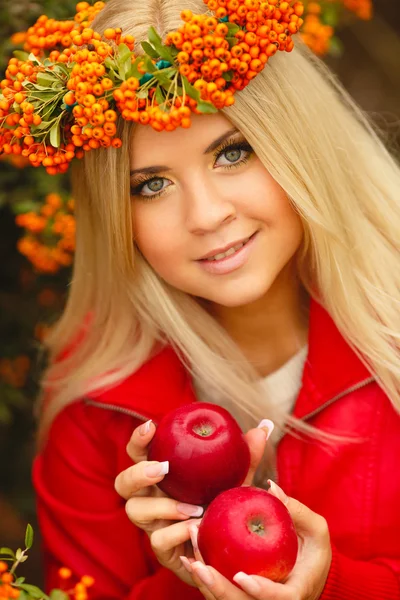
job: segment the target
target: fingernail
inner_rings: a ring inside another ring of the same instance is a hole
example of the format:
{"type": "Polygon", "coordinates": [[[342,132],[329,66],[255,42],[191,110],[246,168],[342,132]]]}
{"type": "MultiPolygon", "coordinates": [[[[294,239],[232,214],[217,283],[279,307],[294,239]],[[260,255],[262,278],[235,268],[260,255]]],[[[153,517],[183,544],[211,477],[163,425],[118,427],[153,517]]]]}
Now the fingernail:
{"type": "Polygon", "coordinates": [[[152,421],[151,419],[139,427],[139,434],[142,436],[146,435],[150,430],[150,426],[152,421]]]}
{"type": "Polygon", "coordinates": [[[250,576],[243,572],[239,572],[233,576],[233,580],[238,583],[244,590],[250,594],[255,594],[260,593],[261,587],[257,581],[256,581],[250,576]]]}
{"type": "Polygon", "coordinates": [[[263,419],[257,426],[257,428],[260,428],[264,430],[266,434],[266,439],[268,440],[274,429],[274,424],[271,420],[267,419],[263,419]]]}
{"type": "Polygon", "coordinates": [[[169,461],[166,461],[151,465],[145,467],[144,470],[145,475],[149,477],[156,477],[167,474],[169,471],[169,461]]]}
{"type": "Polygon", "coordinates": [[[188,516],[200,517],[202,515],[203,511],[203,507],[184,503],[177,503],[177,507],[178,511],[188,516]]]}
{"type": "Polygon", "coordinates": [[[214,584],[214,577],[208,568],[202,563],[198,561],[197,561],[192,564],[192,569],[194,572],[199,578],[206,586],[210,586],[214,584]]]}
{"type": "Polygon", "coordinates": [[[188,559],[184,556],[181,556],[179,557],[183,565],[187,571],[191,574],[193,573],[193,571],[190,563],[188,559]]]}
{"type": "Polygon", "coordinates": [[[268,484],[270,485],[270,489],[268,491],[273,495],[279,499],[286,505],[289,499],[287,495],[284,492],[276,483],[269,479],[268,480],[268,484]]]}
{"type": "Polygon", "coordinates": [[[190,526],[189,529],[192,545],[195,552],[199,551],[198,550],[197,536],[198,534],[198,528],[194,526],[190,526]]]}

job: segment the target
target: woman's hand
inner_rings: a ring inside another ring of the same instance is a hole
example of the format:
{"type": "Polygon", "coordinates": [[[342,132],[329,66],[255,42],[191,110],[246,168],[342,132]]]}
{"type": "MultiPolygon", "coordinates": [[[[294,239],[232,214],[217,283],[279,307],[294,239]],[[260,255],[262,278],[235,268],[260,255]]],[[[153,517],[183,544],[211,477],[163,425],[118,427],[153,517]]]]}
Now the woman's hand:
{"type": "Polygon", "coordinates": [[[193,581],[207,600],[318,600],[323,590],[329,571],[332,557],[329,532],[326,520],[293,498],[287,497],[281,489],[274,483],[269,481],[271,487],[268,491],[283,501],[290,513],[295,525],[299,540],[299,550],[296,563],[285,583],[276,583],[263,577],[254,575],[250,576],[240,572],[234,576],[234,580],[242,589],[238,588],[216,570],[209,566],[205,566],[197,547],[197,527],[191,526],[192,543],[195,550],[195,559],[187,559],[180,557],[187,570],[192,574],[193,581]]]}
{"type": "MultiPolygon", "coordinates": [[[[135,429],[127,446],[127,452],[135,464],[119,474],[115,481],[115,489],[126,501],[126,511],[129,518],[135,525],[145,531],[149,537],[152,548],[160,564],[171,570],[181,579],[191,586],[196,585],[180,560],[181,555],[194,558],[190,535],[189,526],[200,523],[200,519],[190,519],[190,516],[199,517],[203,512],[203,508],[180,503],[166,495],[156,486],[168,471],[168,464],[154,461],[147,461],[147,447],[153,437],[156,430],[154,423],[149,422],[135,429]],[[155,470],[165,467],[160,475],[150,475],[146,470],[150,467],[155,470]]],[[[266,432],[272,433],[273,425],[270,421],[262,421],[259,426],[266,429],[257,428],[252,429],[244,436],[249,444],[251,459],[249,472],[243,485],[251,485],[255,471],[263,455],[267,437],[266,432]]]]}

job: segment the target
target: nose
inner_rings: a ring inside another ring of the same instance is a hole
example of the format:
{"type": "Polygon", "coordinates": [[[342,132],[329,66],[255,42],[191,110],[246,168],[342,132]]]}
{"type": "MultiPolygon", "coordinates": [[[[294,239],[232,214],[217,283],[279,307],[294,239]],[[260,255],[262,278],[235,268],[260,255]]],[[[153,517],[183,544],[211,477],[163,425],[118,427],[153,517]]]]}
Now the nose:
{"type": "Polygon", "coordinates": [[[229,197],[226,189],[224,190],[218,185],[203,173],[199,173],[196,177],[192,177],[190,183],[184,191],[185,196],[186,216],[186,225],[190,233],[197,234],[203,234],[208,232],[217,230],[222,224],[226,224],[236,218],[236,209],[231,196],[229,197]]]}

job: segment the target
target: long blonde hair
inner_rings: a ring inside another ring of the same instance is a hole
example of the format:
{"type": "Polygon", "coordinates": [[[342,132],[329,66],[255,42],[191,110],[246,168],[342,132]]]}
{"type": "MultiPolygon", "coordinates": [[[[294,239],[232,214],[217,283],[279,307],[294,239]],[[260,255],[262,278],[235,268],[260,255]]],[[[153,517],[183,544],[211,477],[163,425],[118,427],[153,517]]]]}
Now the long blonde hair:
{"type": "MultiPolygon", "coordinates": [[[[303,223],[304,239],[297,257],[297,272],[305,291],[324,306],[345,338],[376,378],[396,409],[400,410],[400,260],[399,251],[400,229],[400,170],[375,128],[321,60],[296,38],[293,53],[277,53],[247,88],[235,94],[236,103],[222,112],[242,131],[266,168],[286,192],[303,223]]],[[[115,385],[139,368],[160,344],[170,343],[179,353],[187,368],[206,388],[216,390],[225,405],[244,427],[255,426],[262,417],[278,418],[277,409],[266,410],[255,372],[226,332],[194,298],[166,284],[151,268],[133,244],[129,183],[129,147],[133,126],[121,120],[118,125],[124,148],[91,151],[74,167],[73,194],[76,201],[77,248],[69,296],[64,312],[45,341],[50,361],[43,378],[38,410],[41,415],[38,439],[41,445],[51,422],[62,408],[87,393],[115,385]],[[90,312],[92,319],[84,337],[73,353],[63,360],[54,360],[81,328],[90,312]]],[[[134,36],[138,52],[150,26],[155,26],[162,37],[181,26],[180,11],[186,7],[195,13],[206,12],[202,0],[110,0],[93,23],[99,33],[108,27],[119,27],[134,36]]],[[[289,423],[297,430],[323,436],[308,425],[289,416],[289,423]]]]}

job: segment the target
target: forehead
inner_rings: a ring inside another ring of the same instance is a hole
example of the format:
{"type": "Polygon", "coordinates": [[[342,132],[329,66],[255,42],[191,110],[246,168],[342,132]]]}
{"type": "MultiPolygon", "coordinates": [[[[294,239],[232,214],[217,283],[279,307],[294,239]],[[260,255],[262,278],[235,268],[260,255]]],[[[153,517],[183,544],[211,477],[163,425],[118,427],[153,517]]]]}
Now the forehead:
{"type": "Polygon", "coordinates": [[[211,142],[226,131],[233,127],[231,121],[224,115],[220,112],[213,114],[198,115],[193,113],[191,116],[191,126],[186,129],[179,127],[175,130],[170,132],[166,131],[159,132],[154,130],[150,125],[136,125],[132,134],[131,147],[132,151],[131,160],[131,167],[137,167],[149,163],[155,163],[157,157],[164,157],[164,160],[177,153],[184,155],[190,152],[203,151],[211,142]]]}

